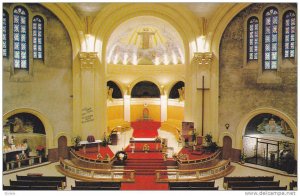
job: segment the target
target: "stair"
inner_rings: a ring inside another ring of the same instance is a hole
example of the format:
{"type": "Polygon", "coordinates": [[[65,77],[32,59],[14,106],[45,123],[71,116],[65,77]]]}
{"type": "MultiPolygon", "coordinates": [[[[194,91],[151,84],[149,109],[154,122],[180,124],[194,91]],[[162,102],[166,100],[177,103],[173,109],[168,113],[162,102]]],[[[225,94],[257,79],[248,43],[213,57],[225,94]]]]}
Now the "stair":
{"type": "MultiPolygon", "coordinates": [[[[153,158],[149,157],[149,158],[140,158],[127,159],[125,163],[125,168],[129,170],[135,170],[135,174],[138,175],[155,175],[155,170],[165,170],[166,168],[166,167],[162,158],[153,158]]],[[[140,153],[143,154],[144,156],[144,153],[140,153]]]]}

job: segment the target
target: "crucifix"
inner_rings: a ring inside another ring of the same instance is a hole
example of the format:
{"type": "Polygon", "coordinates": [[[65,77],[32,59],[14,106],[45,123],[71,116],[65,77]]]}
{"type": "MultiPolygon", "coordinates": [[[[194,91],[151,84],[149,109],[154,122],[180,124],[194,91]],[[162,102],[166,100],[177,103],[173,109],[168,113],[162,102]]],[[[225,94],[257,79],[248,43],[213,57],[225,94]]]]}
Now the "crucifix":
{"type": "Polygon", "coordinates": [[[151,36],[152,36],[156,33],[154,32],[150,32],[148,28],[144,28],[143,31],[144,32],[138,32],[138,35],[142,37],[142,49],[146,49],[150,48],[150,40],[151,36]]]}
{"type": "Polygon", "coordinates": [[[201,131],[202,137],[204,134],[204,89],[205,91],[204,86],[204,74],[202,77],[202,126],[201,131]]]}

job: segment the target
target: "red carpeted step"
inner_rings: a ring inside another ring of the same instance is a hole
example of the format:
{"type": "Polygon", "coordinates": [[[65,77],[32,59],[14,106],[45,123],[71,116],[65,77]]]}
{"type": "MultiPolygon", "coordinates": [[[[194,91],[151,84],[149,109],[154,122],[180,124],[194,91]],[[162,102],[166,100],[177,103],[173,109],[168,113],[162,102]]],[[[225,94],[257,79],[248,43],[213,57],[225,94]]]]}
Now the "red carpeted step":
{"type": "Polygon", "coordinates": [[[121,190],[168,190],[168,183],[156,183],[155,180],[156,177],[153,175],[139,175],[134,178],[136,178],[136,182],[134,183],[122,183],[121,186],[121,190]]]}

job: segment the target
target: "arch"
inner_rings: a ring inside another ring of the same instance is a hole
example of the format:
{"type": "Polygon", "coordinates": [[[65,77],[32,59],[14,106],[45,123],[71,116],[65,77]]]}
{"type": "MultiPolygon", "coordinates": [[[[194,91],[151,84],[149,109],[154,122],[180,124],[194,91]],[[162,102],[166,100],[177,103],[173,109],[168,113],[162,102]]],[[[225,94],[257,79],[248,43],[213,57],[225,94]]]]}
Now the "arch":
{"type": "Polygon", "coordinates": [[[58,145],[57,143],[58,149],[58,161],[60,158],[67,159],[68,157],[68,150],[67,141],[68,141],[66,136],[60,136],[57,141],[58,145]]]}
{"type": "Polygon", "coordinates": [[[33,36],[32,34],[33,40],[32,38],[33,44],[33,58],[40,59],[44,59],[44,39],[45,35],[44,26],[45,28],[44,22],[44,18],[39,15],[35,15],[32,20],[32,26],[33,36]]]}
{"type": "MultiPolygon", "coordinates": [[[[263,113],[268,113],[273,114],[281,118],[288,123],[288,124],[292,130],[294,137],[295,138],[297,138],[297,127],[293,120],[287,115],[283,112],[274,108],[269,108],[265,107],[263,108],[259,108],[254,110],[243,116],[243,117],[237,127],[236,132],[236,140],[237,140],[236,144],[236,148],[238,149],[242,149],[242,141],[241,139],[244,134],[246,127],[250,120],[256,116],[257,115],[263,113]]],[[[295,139],[295,143],[297,146],[297,140],[295,139]]]]}
{"type": "Polygon", "coordinates": [[[223,150],[222,148],[223,154],[222,153],[223,158],[222,156],[223,159],[227,159],[227,160],[231,158],[232,154],[231,156],[232,152],[232,138],[229,136],[224,136],[223,139],[223,150]]]}
{"type": "Polygon", "coordinates": [[[47,149],[54,148],[53,135],[53,128],[50,122],[46,117],[46,116],[39,112],[39,111],[29,108],[19,108],[8,112],[3,115],[3,120],[5,120],[9,118],[9,117],[18,113],[29,113],[34,115],[39,118],[42,122],[45,128],[46,136],[46,147],[47,149]]]}
{"type": "Polygon", "coordinates": [[[92,25],[92,32],[95,36],[95,51],[99,52],[101,61],[103,64],[105,61],[107,44],[111,34],[117,27],[125,21],[138,16],[154,16],[166,21],[172,25],[177,31],[183,40],[185,53],[185,62],[189,62],[192,56],[190,53],[190,47],[189,43],[196,40],[197,36],[201,35],[203,33],[203,29],[199,27],[199,21],[188,9],[176,4],[164,4],[164,3],[152,5],[150,4],[144,4],[138,3],[134,4],[130,3],[122,3],[115,5],[109,5],[103,8],[100,13],[96,16],[94,21],[92,25]],[[104,26],[108,28],[100,28],[104,26]],[[104,49],[102,51],[100,46],[104,49]],[[122,12],[118,11],[122,9],[122,12]]]}
{"type": "Polygon", "coordinates": [[[85,26],[83,22],[69,5],[65,3],[41,3],[42,6],[46,8],[54,14],[62,22],[68,33],[71,41],[72,45],[73,58],[77,56],[78,52],[84,48],[85,47],[85,43],[84,34],[85,33],[84,29],[85,26]]]}
{"type": "Polygon", "coordinates": [[[130,95],[131,95],[131,92],[134,86],[138,83],[142,81],[149,81],[155,84],[160,90],[160,94],[163,94],[162,90],[161,85],[157,80],[151,77],[141,77],[137,79],[130,83],[131,84],[127,86],[127,94],[130,95]]]}
{"type": "Polygon", "coordinates": [[[161,93],[159,87],[154,83],[150,81],[141,81],[137,83],[133,86],[133,87],[131,91],[131,97],[134,98],[143,98],[141,97],[149,98],[147,97],[152,98],[157,97],[155,98],[160,98],[161,93]]]}
{"type": "Polygon", "coordinates": [[[179,81],[175,83],[170,90],[168,94],[168,98],[171,99],[176,99],[180,97],[178,90],[180,88],[184,87],[185,85],[186,84],[182,81],[179,81]]]}
{"type": "Polygon", "coordinates": [[[124,95],[121,89],[119,84],[112,80],[108,80],[110,81],[107,81],[107,86],[114,89],[112,94],[112,98],[123,98],[123,94],[124,95]]]}
{"type": "Polygon", "coordinates": [[[72,144],[71,135],[69,133],[63,132],[59,132],[59,133],[55,135],[54,141],[54,145],[56,145],[57,140],[58,142],[59,137],[64,136],[67,138],[67,146],[71,146],[72,144]]]}

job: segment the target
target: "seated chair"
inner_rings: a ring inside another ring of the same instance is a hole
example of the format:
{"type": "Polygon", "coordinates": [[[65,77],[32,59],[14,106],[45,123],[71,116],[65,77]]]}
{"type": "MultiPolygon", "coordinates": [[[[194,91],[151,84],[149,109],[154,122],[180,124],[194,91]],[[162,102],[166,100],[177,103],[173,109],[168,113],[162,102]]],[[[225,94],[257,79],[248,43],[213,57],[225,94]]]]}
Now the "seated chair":
{"type": "Polygon", "coordinates": [[[198,151],[201,150],[203,142],[203,136],[197,136],[194,144],[193,149],[194,151],[198,151]]]}

